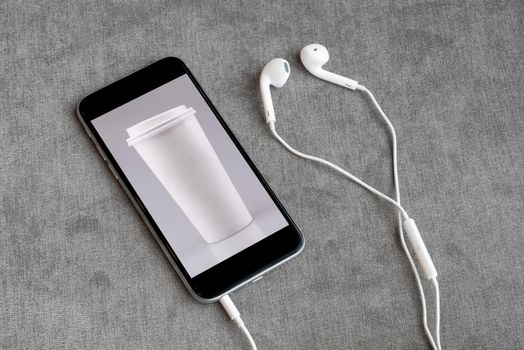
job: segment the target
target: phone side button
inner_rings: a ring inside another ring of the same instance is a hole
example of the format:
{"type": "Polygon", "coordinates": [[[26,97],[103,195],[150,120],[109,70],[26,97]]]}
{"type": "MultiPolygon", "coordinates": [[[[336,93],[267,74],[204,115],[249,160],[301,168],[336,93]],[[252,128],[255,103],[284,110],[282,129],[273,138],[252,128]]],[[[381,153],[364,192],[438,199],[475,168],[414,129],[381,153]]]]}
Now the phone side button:
{"type": "Polygon", "coordinates": [[[263,275],[257,278],[250,282],[253,283],[254,283],[258,281],[264,277],[263,275]]]}

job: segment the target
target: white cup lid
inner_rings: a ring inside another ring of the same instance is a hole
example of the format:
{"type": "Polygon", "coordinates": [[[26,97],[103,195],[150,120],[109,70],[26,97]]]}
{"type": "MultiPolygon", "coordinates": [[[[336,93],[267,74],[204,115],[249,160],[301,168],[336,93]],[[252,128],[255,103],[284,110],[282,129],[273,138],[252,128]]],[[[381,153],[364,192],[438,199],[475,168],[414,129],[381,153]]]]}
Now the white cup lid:
{"type": "Polygon", "coordinates": [[[195,113],[195,110],[191,107],[187,107],[184,105],[180,105],[138,123],[126,129],[129,136],[127,140],[128,146],[132,146],[137,143],[175,124],[185,118],[195,113]]]}

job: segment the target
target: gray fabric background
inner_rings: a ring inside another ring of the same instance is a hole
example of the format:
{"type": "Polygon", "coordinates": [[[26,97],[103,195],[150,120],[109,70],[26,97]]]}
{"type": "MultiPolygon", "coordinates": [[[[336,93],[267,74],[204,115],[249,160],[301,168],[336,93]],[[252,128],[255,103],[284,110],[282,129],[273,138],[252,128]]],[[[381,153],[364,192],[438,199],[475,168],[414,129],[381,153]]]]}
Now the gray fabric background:
{"type": "MultiPolygon", "coordinates": [[[[189,295],[74,117],[75,105],[87,94],[165,56],[174,55],[184,59],[306,235],[306,248],[301,256],[232,296],[261,349],[428,349],[420,322],[421,309],[412,274],[400,247],[392,207],[329,170],[294,157],[271,138],[263,121],[257,78],[265,62],[278,55],[289,60],[293,74],[286,86],[273,93],[280,132],[296,148],[332,159],[380,189],[392,194],[390,142],[384,125],[365,97],[323,82],[306,73],[297,56],[302,46],[317,41],[328,47],[332,58],[326,68],[358,80],[372,90],[396,127],[399,141],[399,170],[404,205],[420,227],[438,269],[442,291],[442,340],[447,349],[524,349],[524,244],[523,37],[523,1],[288,2],[130,2],[26,2],[11,0],[0,3],[0,145],[1,149],[0,284],[0,349],[246,349],[246,341],[217,305],[201,305],[189,295]]],[[[425,283],[431,311],[434,293],[425,283]]]]}

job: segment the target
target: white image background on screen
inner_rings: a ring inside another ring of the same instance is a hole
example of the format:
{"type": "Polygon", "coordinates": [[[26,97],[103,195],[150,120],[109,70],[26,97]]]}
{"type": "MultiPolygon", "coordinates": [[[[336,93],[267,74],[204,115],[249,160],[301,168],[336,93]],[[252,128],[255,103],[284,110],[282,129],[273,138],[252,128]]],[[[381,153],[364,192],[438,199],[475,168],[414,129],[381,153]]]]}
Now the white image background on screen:
{"type": "Polygon", "coordinates": [[[250,168],[213,113],[187,75],[184,75],[168,83],[95,119],[93,124],[146,207],[191,277],[195,276],[286,226],[286,221],[250,168]],[[197,118],[199,123],[252,217],[254,221],[240,232],[218,243],[207,244],[177,204],[135,150],[125,142],[128,137],[126,129],[152,116],[181,105],[191,106],[198,111],[197,118]]]}

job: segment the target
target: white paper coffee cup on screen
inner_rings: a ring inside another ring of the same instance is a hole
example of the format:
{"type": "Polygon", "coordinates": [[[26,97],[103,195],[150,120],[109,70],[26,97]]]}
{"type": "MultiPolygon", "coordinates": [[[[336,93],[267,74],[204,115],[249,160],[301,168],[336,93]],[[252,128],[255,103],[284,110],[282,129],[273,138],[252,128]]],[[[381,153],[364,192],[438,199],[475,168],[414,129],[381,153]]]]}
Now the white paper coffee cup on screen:
{"type": "Polygon", "coordinates": [[[213,243],[221,241],[235,234],[251,223],[252,217],[195,116],[195,110],[182,105],[145,120],[128,128],[127,132],[129,136],[127,140],[128,146],[134,147],[141,157],[207,243],[213,243]]]}

